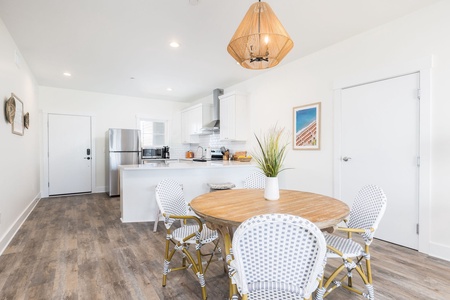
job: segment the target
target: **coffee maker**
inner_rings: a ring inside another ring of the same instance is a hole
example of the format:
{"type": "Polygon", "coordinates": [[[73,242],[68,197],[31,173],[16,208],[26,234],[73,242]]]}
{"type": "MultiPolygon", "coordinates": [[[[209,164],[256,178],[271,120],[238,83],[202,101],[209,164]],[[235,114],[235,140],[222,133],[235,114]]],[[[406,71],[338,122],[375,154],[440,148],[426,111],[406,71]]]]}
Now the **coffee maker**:
{"type": "Polygon", "coordinates": [[[168,159],[170,158],[169,147],[170,146],[163,146],[162,149],[162,158],[168,159]]]}

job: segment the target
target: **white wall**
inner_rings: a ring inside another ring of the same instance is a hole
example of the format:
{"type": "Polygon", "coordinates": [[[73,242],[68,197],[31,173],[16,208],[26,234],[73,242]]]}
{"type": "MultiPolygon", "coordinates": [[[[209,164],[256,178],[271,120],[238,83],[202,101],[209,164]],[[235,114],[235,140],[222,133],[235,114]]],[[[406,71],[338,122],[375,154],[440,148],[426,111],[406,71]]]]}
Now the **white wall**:
{"type": "MultiPolygon", "coordinates": [[[[434,65],[432,72],[432,136],[431,145],[432,151],[431,170],[431,225],[430,254],[450,260],[450,235],[447,231],[450,227],[450,191],[448,187],[450,180],[450,119],[448,115],[450,111],[450,91],[448,87],[450,80],[450,26],[450,1],[442,1],[437,4],[358,36],[352,38],[325,49],[298,61],[276,68],[253,79],[225,89],[225,93],[234,90],[249,92],[251,107],[249,111],[253,131],[258,132],[276,123],[292,131],[292,107],[315,102],[322,102],[322,134],[320,151],[289,151],[285,164],[296,169],[284,171],[283,180],[289,188],[298,189],[333,195],[333,88],[335,83],[367,72],[410,62],[433,55],[434,65]]],[[[301,41],[296,41],[296,47],[301,47],[301,41]]]]}
{"type": "Polygon", "coordinates": [[[37,86],[34,78],[27,66],[25,61],[21,58],[19,52],[20,62],[18,67],[15,62],[15,54],[17,48],[12,38],[1,20],[0,21],[0,94],[2,102],[0,129],[0,189],[1,193],[0,202],[0,254],[24,219],[40,197],[39,190],[39,148],[38,105],[37,86]],[[4,117],[4,110],[5,102],[10,96],[13,92],[23,103],[25,113],[30,112],[30,128],[26,129],[23,136],[12,134],[11,126],[4,117]]]}
{"type": "MultiPolygon", "coordinates": [[[[174,139],[168,142],[169,145],[176,144],[180,138],[180,130],[179,111],[187,105],[183,103],[105,94],[74,90],[45,87],[40,86],[39,90],[40,110],[42,115],[43,125],[41,124],[43,135],[43,145],[45,142],[46,120],[48,113],[65,113],[72,114],[89,115],[93,117],[93,131],[95,162],[95,179],[93,192],[105,192],[105,133],[110,128],[122,128],[137,129],[137,116],[145,116],[151,118],[169,120],[169,135],[174,139]]],[[[42,167],[41,174],[43,178],[42,185],[43,196],[47,195],[45,166],[43,156],[41,162],[42,167]]]]}

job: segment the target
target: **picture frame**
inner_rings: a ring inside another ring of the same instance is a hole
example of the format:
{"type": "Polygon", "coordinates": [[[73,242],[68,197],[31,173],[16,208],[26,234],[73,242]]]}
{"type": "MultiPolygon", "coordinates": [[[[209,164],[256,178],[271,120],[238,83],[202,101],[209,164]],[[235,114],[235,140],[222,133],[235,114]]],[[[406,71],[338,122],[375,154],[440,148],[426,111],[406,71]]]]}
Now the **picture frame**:
{"type": "Polygon", "coordinates": [[[14,120],[16,106],[14,97],[12,95],[5,103],[5,118],[8,123],[12,124],[14,120]]]}
{"type": "Polygon", "coordinates": [[[26,129],[29,129],[29,120],[30,122],[29,112],[27,112],[24,116],[24,125],[26,129]]]}
{"type": "Polygon", "coordinates": [[[293,142],[292,142],[294,150],[320,150],[320,140],[321,102],[309,104],[308,105],[298,106],[293,108],[293,142]]]}
{"type": "Polygon", "coordinates": [[[14,118],[12,124],[12,132],[13,134],[22,135],[24,134],[24,108],[23,103],[16,95],[12,94],[11,96],[14,97],[15,101],[15,111],[14,118]]]}

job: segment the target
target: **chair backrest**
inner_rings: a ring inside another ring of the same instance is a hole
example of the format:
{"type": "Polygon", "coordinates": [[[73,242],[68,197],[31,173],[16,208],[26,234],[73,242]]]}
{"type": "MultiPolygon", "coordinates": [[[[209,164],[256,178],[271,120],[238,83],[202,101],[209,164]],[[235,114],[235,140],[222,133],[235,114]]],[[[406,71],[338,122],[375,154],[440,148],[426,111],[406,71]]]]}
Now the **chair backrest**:
{"type": "MultiPolygon", "coordinates": [[[[358,193],[352,205],[350,212],[348,223],[348,227],[355,228],[369,229],[372,228],[376,230],[381,219],[386,209],[387,203],[387,199],[382,189],[375,185],[366,185],[358,193]]],[[[362,234],[367,244],[367,242],[373,238],[374,231],[370,234],[368,230],[366,233],[362,234]]]]}
{"type": "Polygon", "coordinates": [[[266,177],[262,172],[258,171],[256,171],[248,176],[244,181],[244,188],[249,189],[264,189],[265,187],[265,181],[266,177]]]}
{"type": "Polygon", "coordinates": [[[160,210],[162,214],[179,215],[187,215],[187,205],[184,198],[181,184],[171,179],[165,179],[160,181],[156,187],[156,200],[160,210]]]}
{"type": "Polygon", "coordinates": [[[232,242],[232,249],[234,257],[233,265],[237,270],[239,281],[237,285],[242,294],[257,290],[281,290],[294,292],[307,299],[317,287],[318,283],[322,276],[326,260],[326,242],[322,233],[318,227],[306,219],[296,216],[285,214],[267,214],[253,217],[242,223],[235,232],[232,242]]]}

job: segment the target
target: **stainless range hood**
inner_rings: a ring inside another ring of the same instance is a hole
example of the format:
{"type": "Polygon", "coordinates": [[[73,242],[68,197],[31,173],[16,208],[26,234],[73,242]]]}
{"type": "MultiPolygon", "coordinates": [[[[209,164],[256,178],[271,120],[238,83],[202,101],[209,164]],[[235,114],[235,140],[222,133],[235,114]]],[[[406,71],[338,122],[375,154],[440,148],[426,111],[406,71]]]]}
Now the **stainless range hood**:
{"type": "Polygon", "coordinates": [[[220,128],[220,103],[219,96],[224,94],[223,93],[223,89],[214,89],[213,92],[213,114],[212,121],[208,123],[203,126],[202,130],[208,131],[215,130],[219,130],[220,128]]]}

